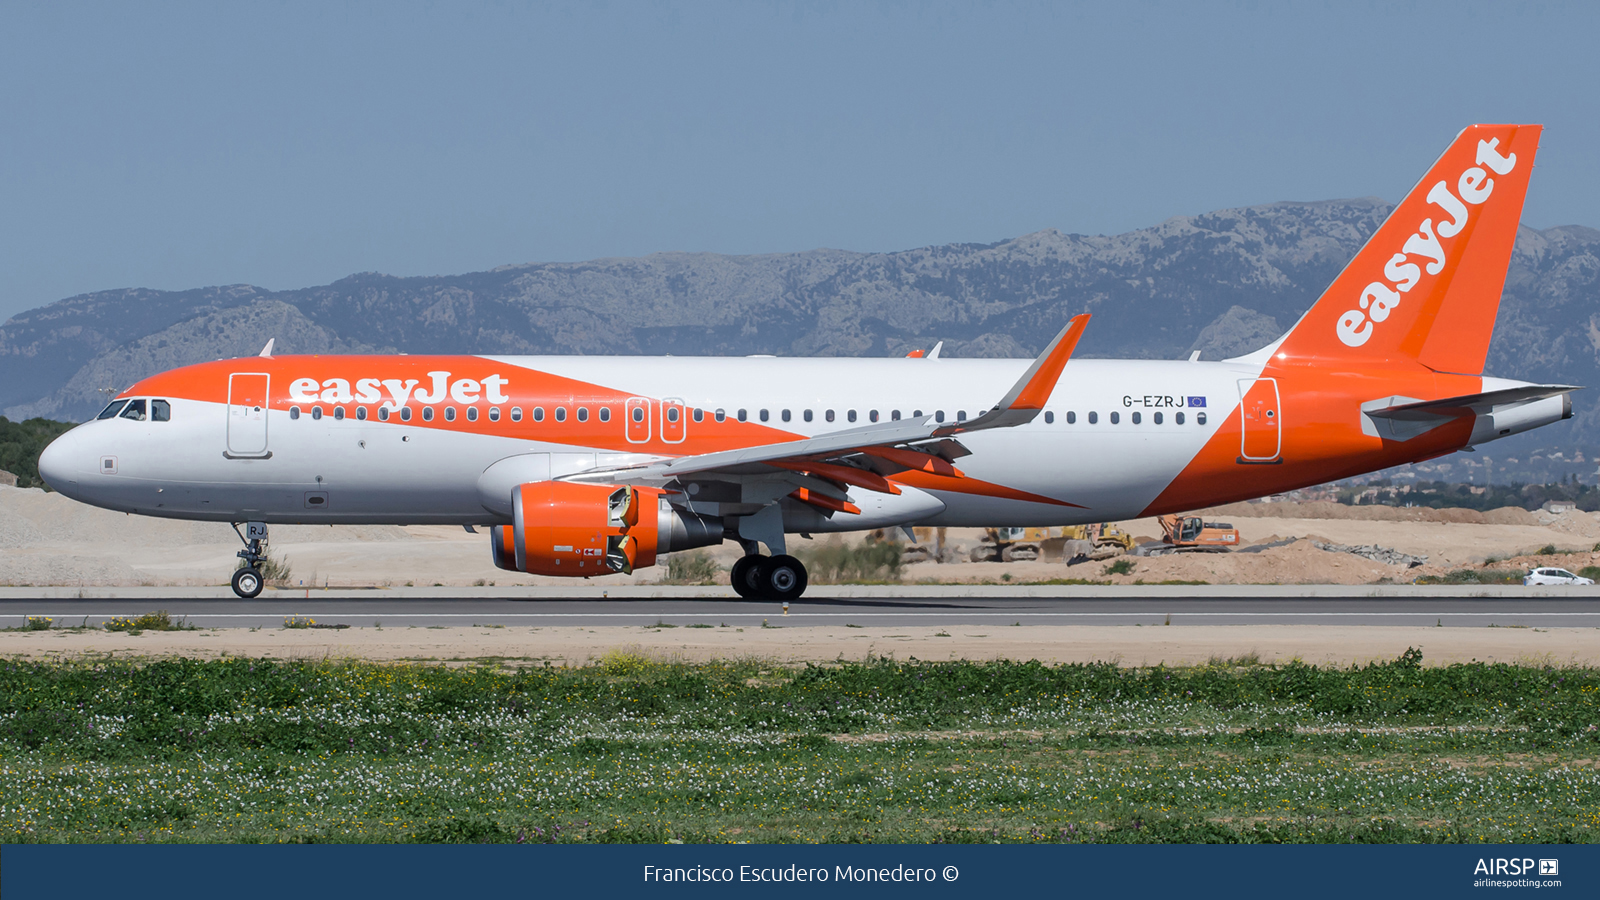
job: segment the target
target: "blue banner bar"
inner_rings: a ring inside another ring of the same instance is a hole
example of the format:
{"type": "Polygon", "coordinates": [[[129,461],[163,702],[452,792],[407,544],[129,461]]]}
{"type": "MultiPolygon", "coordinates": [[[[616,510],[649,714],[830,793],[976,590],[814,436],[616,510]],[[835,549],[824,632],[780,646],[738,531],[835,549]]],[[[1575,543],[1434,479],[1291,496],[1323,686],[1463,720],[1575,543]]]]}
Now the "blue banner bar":
{"type": "Polygon", "coordinates": [[[599,896],[929,896],[995,896],[995,891],[1035,891],[1039,897],[1090,896],[1183,898],[1279,895],[1303,898],[1505,896],[1494,891],[1557,891],[1556,897],[1600,896],[1600,847],[1590,845],[1538,846],[1341,845],[1255,846],[1136,845],[1050,846],[938,846],[424,845],[420,846],[8,845],[0,849],[0,891],[7,900],[60,900],[115,897],[227,897],[231,900],[389,898],[599,896]]]}

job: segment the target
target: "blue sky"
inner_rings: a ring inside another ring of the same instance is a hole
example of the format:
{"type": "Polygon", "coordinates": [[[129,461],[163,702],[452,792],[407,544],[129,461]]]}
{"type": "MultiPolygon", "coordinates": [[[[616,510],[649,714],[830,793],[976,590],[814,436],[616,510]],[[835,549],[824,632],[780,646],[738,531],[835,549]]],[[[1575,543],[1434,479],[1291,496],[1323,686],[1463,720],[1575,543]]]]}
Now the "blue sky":
{"type": "Polygon", "coordinates": [[[1600,224],[1600,4],[1413,3],[1039,4],[272,3],[110,4],[0,2],[0,317],[93,289],[249,283],[279,290],[328,282],[357,271],[444,275],[515,263],[682,251],[761,253],[832,247],[868,251],[998,240],[1049,227],[1071,232],[1119,233],[1178,215],[1279,200],[1403,195],[1460,128],[1474,121],[1542,122],[1548,127],[1524,218],[1529,225],[1600,224]]]}

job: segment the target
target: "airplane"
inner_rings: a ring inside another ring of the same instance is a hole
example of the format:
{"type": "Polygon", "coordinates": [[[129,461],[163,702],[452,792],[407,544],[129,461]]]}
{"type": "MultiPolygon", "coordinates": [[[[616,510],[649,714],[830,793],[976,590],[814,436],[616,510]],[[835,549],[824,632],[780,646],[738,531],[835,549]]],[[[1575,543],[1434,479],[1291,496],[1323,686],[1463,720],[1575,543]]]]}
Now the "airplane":
{"type": "Polygon", "coordinates": [[[744,598],[789,601],[807,590],[807,569],[787,551],[789,535],[928,526],[1069,525],[1172,513],[1272,494],[1441,456],[1572,417],[1571,386],[1531,383],[1481,375],[1542,129],[1539,125],[1473,125],[1458,136],[1293,329],[1258,351],[1222,361],[1073,359],[1090,316],[1076,315],[1035,360],[941,359],[937,352],[890,359],[776,358],[274,355],[271,341],[259,356],[187,366],[145,378],[119,394],[98,416],[54,440],[39,459],[40,474],[56,491],[88,504],[141,515],[230,522],[245,544],[231,586],[241,598],[259,595],[268,525],[284,523],[487,526],[494,566],[539,575],[589,577],[648,568],[665,554],[736,540],[745,552],[731,570],[732,587],[744,598]]]}

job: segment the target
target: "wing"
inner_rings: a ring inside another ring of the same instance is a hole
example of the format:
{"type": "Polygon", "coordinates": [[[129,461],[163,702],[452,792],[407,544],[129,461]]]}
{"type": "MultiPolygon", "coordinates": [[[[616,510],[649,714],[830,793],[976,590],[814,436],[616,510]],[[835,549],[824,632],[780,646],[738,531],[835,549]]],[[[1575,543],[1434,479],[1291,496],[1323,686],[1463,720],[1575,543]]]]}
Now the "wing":
{"type": "Polygon", "coordinates": [[[644,484],[663,486],[698,479],[742,482],[753,479],[787,486],[770,500],[751,499],[768,503],[786,494],[831,513],[858,511],[847,500],[849,486],[896,495],[901,490],[885,477],[913,470],[951,478],[965,477],[951,462],[970,453],[959,441],[960,434],[1025,424],[1038,417],[1091,317],[1085,314],[1074,317],[1008,392],[989,410],[967,422],[937,423],[929,416],[841,430],[803,439],[690,456],[658,460],[631,466],[599,468],[566,477],[570,480],[644,484]]]}

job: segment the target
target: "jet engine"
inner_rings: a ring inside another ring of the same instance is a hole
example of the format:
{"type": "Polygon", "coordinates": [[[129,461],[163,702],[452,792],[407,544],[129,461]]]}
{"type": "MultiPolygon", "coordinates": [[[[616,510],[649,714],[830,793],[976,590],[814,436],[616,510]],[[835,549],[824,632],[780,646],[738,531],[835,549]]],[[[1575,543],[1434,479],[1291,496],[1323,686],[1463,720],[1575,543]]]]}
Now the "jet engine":
{"type": "Polygon", "coordinates": [[[678,510],[665,500],[661,489],[548,481],[521,484],[512,491],[514,524],[494,526],[491,531],[491,551],[494,564],[501,569],[544,575],[580,577],[629,572],[654,565],[658,554],[721,543],[723,528],[720,520],[678,510]]]}

